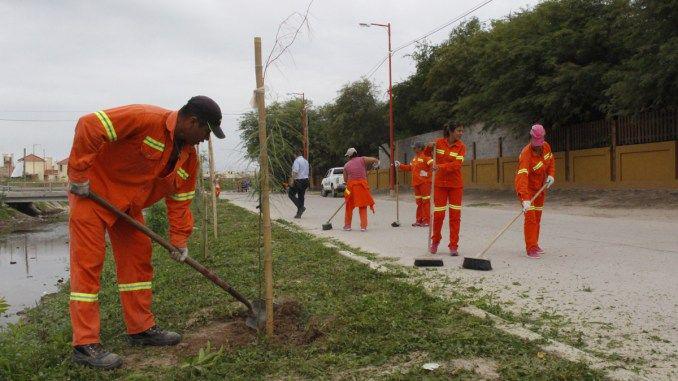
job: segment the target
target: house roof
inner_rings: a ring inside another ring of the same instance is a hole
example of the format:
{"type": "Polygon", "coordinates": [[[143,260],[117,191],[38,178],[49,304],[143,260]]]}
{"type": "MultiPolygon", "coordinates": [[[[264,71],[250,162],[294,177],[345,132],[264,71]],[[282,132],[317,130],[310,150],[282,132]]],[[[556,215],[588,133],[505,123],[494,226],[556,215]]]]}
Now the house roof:
{"type": "Polygon", "coordinates": [[[57,165],[67,165],[68,163],[68,159],[69,159],[68,157],[64,159],[58,162],[57,161],[57,165]]]}
{"type": "Polygon", "coordinates": [[[33,154],[29,154],[22,158],[18,159],[18,161],[35,162],[45,162],[45,160],[33,154]]]}

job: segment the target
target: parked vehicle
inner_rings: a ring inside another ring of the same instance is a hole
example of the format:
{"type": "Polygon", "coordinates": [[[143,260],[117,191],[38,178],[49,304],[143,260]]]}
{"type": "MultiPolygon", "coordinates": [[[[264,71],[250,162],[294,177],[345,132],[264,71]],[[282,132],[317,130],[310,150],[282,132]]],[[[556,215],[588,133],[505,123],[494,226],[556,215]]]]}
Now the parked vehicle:
{"type": "Polygon", "coordinates": [[[338,197],[345,189],[345,185],[343,175],[343,167],[336,167],[328,170],[325,176],[321,182],[321,195],[326,198],[329,193],[334,197],[338,197]]]}

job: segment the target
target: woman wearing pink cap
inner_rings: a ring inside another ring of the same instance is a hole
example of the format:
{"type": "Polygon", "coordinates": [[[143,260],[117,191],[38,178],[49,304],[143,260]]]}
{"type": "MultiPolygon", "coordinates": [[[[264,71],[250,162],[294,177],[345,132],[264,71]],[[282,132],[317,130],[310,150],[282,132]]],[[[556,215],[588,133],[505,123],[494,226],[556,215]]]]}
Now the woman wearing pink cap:
{"type": "Polygon", "coordinates": [[[524,214],[524,233],[527,257],[538,259],[545,252],[538,244],[540,228],[540,223],[546,192],[542,192],[531,204],[530,200],[546,182],[548,188],[553,185],[555,173],[555,160],[549,144],[545,142],[545,131],[542,125],[537,124],[532,126],[530,133],[531,141],[520,153],[518,168],[515,178],[515,189],[522,203],[524,214]]]}

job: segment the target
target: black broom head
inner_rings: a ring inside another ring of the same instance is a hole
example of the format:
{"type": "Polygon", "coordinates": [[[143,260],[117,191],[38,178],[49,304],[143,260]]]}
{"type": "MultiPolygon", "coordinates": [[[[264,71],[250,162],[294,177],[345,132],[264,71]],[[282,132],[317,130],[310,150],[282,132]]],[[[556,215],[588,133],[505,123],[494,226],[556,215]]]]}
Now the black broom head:
{"type": "Polygon", "coordinates": [[[485,259],[477,258],[465,257],[462,266],[463,268],[467,269],[483,271],[488,271],[492,270],[491,263],[489,260],[485,259]]]}
{"type": "Polygon", "coordinates": [[[332,224],[330,223],[326,223],[322,225],[322,230],[331,230],[332,228],[332,224]]]}
{"type": "Polygon", "coordinates": [[[444,265],[442,259],[433,257],[429,258],[416,258],[414,262],[414,266],[417,267],[440,267],[444,265]]]}

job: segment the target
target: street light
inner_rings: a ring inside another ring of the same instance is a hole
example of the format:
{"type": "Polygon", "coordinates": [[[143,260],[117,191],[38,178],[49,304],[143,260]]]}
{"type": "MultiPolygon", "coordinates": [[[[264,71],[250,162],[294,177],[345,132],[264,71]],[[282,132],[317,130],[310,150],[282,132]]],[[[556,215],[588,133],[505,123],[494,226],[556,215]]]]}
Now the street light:
{"type": "Polygon", "coordinates": [[[393,107],[392,84],[392,61],[391,38],[391,25],[390,22],[385,24],[377,23],[359,23],[359,26],[364,27],[377,26],[386,28],[388,36],[388,63],[389,85],[388,91],[389,95],[389,133],[390,155],[389,186],[390,184],[390,195],[393,196],[395,182],[394,145],[394,126],[393,107]]]}
{"type": "Polygon", "coordinates": [[[286,95],[300,95],[302,100],[301,120],[302,130],[302,135],[303,153],[304,157],[308,160],[309,156],[309,149],[308,132],[307,113],[305,99],[305,94],[302,92],[291,92],[286,95]]]}

